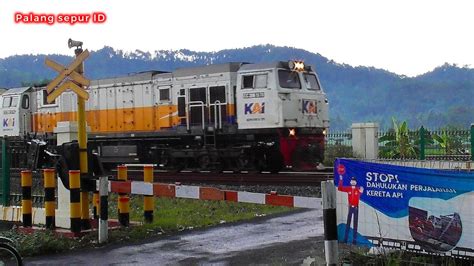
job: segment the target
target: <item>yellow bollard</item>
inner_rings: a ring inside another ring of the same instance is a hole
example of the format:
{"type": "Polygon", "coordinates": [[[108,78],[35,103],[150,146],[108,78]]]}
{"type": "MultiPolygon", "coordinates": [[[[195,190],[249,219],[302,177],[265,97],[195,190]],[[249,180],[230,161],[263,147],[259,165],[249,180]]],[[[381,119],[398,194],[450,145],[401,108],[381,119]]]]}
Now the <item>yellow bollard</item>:
{"type": "Polygon", "coordinates": [[[43,172],[44,180],[45,202],[45,210],[46,224],[46,228],[51,229],[55,228],[55,211],[56,207],[55,194],[55,188],[56,184],[55,180],[55,169],[44,169],[43,172]]]}
{"type": "MultiPolygon", "coordinates": [[[[150,196],[146,195],[144,197],[144,219],[146,223],[150,223],[153,222],[154,199],[153,195],[150,196]]],[[[144,182],[147,183],[153,183],[153,166],[151,165],[147,165],[145,166],[144,167],[144,182]]]]}
{"type": "Polygon", "coordinates": [[[71,228],[71,232],[76,233],[81,233],[81,211],[80,194],[81,196],[80,189],[80,170],[70,170],[69,173],[70,200],[70,214],[71,228]]]}
{"type": "MultiPolygon", "coordinates": [[[[129,196],[125,193],[119,193],[118,200],[118,217],[119,221],[122,226],[129,226],[129,196]]],[[[118,180],[121,181],[127,181],[127,166],[123,165],[121,165],[117,167],[118,175],[118,180]]]]}
{"type": "Polygon", "coordinates": [[[25,171],[21,171],[21,176],[22,198],[22,210],[23,226],[26,227],[31,227],[32,225],[32,198],[31,194],[32,180],[32,172],[29,170],[23,170],[25,171]]]}

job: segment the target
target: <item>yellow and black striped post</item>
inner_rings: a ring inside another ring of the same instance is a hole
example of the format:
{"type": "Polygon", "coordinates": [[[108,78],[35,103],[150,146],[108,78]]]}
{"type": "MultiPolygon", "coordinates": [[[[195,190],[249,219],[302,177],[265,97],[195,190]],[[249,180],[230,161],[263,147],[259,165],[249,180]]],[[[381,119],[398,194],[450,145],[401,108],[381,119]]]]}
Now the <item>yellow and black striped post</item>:
{"type": "MultiPolygon", "coordinates": [[[[145,195],[144,198],[144,219],[146,223],[150,223],[153,222],[154,199],[153,195],[145,195]]],[[[151,165],[145,165],[144,168],[144,182],[147,183],[153,183],[153,166],[151,165]]]]}
{"type": "Polygon", "coordinates": [[[32,183],[32,172],[29,170],[23,170],[25,171],[21,171],[21,176],[22,198],[22,212],[23,226],[26,227],[31,227],[32,225],[32,195],[31,197],[32,189],[31,191],[32,183]]]}
{"type": "MultiPolygon", "coordinates": [[[[129,226],[129,196],[125,193],[119,193],[118,200],[118,217],[119,221],[122,226],[129,226]]],[[[117,168],[118,176],[118,180],[121,181],[127,181],[127,166],[123,165],[119,165],[117,168]]]]}
{"type": "Polygon", "coordinates": [[[70,216],[71,228],[71,232],[76,233],[81,233],[81,208],[80,197],[81,193],[80,188],[80,170],[70,170],[69,173],[70,200],[70,216]]]}
{"type": "Polygon", "coordinates": [[[99,193],[98,191],[94,191],[93,196],[93,217],[95,220],[99,219],[100,207],[99,197],[99,193]]]}
{"type": "Polygon", "coordinates": [[[45,212],[46,228],[51,229],[55,228],[55,207],[56,209],[55,203],[56,205],[55,196],[55,169],[44,169],[43,172],[44,180],[45,204],[45,212]]]}

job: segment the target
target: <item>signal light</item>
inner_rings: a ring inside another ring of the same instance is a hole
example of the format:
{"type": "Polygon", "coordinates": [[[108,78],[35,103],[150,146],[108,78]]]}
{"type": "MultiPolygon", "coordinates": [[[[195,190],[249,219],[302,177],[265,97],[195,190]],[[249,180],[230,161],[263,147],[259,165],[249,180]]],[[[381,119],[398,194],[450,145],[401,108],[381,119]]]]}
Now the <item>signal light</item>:
{"type": "Polygon", "coordinates": [[[296,136],[296,131],[293,127],[293,129],[289,129],[289,136],[296,136]]]}
{"type": "Polygon", "coordinates": [[[290,70],[297,72],[301,72],[304,71],[305,65],[303,61],[289,61],[288,63],[290,70]]]}

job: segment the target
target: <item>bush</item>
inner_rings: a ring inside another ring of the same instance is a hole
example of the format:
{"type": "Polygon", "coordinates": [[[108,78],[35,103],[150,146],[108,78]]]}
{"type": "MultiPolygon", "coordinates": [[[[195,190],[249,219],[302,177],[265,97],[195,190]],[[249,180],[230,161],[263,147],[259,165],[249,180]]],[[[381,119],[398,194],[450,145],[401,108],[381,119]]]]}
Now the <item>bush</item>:
{"type": "Polygon", "coordinates": [[[336,158],[350,158],[354,157],[353,154],[352,147],[350,146],[335,144],[337,145],[328,145],[325,150],[325,156],[324,165],[327,166],[333,166],[336,158]]]}

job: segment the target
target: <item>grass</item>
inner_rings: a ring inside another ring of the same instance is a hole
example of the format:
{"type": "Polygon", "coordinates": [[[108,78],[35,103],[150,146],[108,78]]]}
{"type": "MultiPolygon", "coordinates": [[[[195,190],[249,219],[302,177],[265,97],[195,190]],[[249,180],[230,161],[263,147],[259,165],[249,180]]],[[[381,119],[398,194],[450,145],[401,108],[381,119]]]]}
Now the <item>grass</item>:
{"type": "MultiPolygon", "coordinates": [[[[292,208],[220,201],[204,201],[184,199],[155,198],[154,221],[150,224],[144,224],[143,213],[143,196],[132,196],[130,203],[130,220],[139,224],[139,225],[109,231],[109,243],[128,243],[135,242],[165,234],[171,234],[180,231],[206,227],[250,219],[257,217],[294,210],[292,208]]],[[[31,234],[24,234],[13,229],[8,231],[0,232],[0,235],[13,239],[22,256],[30,256],[64,252],[68,250],[100,246],[97,242],[97,233],[92,233],[76,239],[71,239],[60,236],[46,230],[37,231],[31,234]]],[[[109,197],[109,219],[117,219],[117,197],[114,195],[109,197]]]]}

